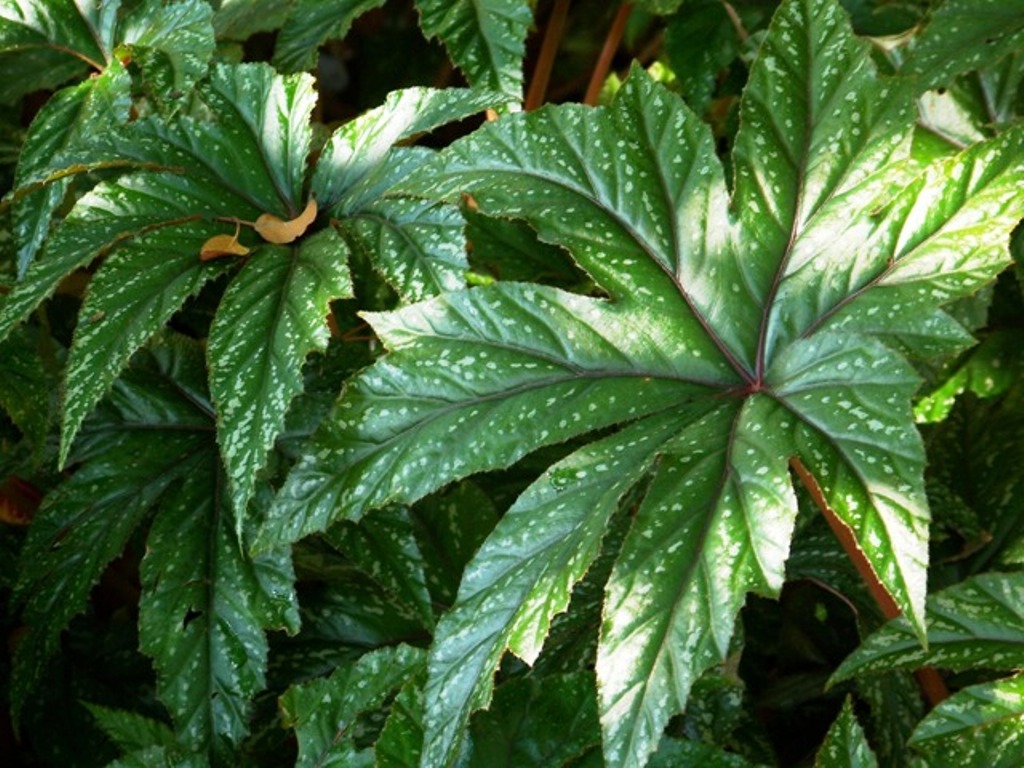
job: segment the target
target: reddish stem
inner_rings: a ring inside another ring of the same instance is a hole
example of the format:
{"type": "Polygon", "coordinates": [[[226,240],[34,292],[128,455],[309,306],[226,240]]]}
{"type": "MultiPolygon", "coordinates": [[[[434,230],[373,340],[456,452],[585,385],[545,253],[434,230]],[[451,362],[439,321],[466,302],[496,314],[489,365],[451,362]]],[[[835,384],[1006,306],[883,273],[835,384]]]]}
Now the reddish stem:
{"type": "Polygon", "coordinates": [[[583,104],[596,105],[602,88],[611,66],[612,61],[624,35],[627,23],[633,8],[630,3],[624,2],[620,6],[610,28],[592,74],[590,82],[583,100],[583,104]]]}
{"type": "MultiPolygon", "coordinates": [[[[830,507],[821,488],[812,474],[800,460],[794,457],[790,461],[790,465],[810,495],[815,504],[824,517],[857,571],[887,621],[901,616],[902,612],[892,596],[880,581],[857,542],[852,531],[830,507]]],[[[933,667],[922,667],[914,672],[920,689],[929,706],[934,707],[950,696],[943,679],[933,667]]]]}
{"type": "Polygon", "coordinates": [[[571,0],[557,0],[548,20],[543,41],[524,104],[524,109],[529,111],[537,108],[544,103],[553,65],[563,34],[571,0]]]}

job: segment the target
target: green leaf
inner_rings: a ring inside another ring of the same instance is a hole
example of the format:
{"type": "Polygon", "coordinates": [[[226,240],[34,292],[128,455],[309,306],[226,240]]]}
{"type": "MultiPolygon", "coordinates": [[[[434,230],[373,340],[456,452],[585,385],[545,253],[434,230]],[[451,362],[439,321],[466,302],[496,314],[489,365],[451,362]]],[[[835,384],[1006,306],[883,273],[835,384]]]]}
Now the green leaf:
{"type": "Polygon", "coordinates": [[[168,114],[184,103],[184,98],[198,80],[206,74],[215,46],[212,8],[202,0],[179,0],[169,3],[158,0],[147,0],[124,18],[118,30],[118,43],[117,54],[140,69],[144,95],[148,100],[168,114]]]}
{"type": "Polygon", "coordinates": [[[642,765],[644,756],[655,748],[671,713],[682,711],[696,676],[727,656],[735,616],[749,591],[776,595],[784,579],[784,565],[797,507],[789,482],[784,443],[778,439],[790,429],[792,415],[768,398],[752,397],[741,408],[725,404],[680,430],[676,439],[664,449],[650,488],[622,549],[607,586],[604,621],[597,663],[606,759],[614,765],[642,765]]]}
{"type": "Polygon", "coordinates": [[[510,101],[518,103],[522,97],[522,64],[525,51],[525,40],[532,18],[530,4],[524,0],[416,0],[422,31],[429,38],[439,38],[444,44],[454,64],[462,70],[471,85],[499,92],[510,101]]]}
{"type": "Polygon", "coordinates": [[[295,0],[277,38],[272,62],[278,70],[285,72],[309,70],[315,67],[319,48],[328,40],[344,38],[355,19],[367,12],[384,4],[384,0],[295,0]]]}
{"type": "MultiPolygon", "coordinates": [[[[209,424],[189,401],[184,410],[184,418],[164,407],[165,402],[173,409],[180,393],[165,394],[154,388],[148,402],[133,402],[137,407],[100,420],[94,427],[102,436],[95,449],[77,472],[47,496],[33,523],[23,552],[16,597],[24,602],[23,619],[30,631],[17,653],[12,690],[12,709],[18,712],[56,647],[59,636],[70,620],[85,607],[90,591],[109,562],[121,553],[130,536],[158,501],[177,483],[209,457],[209,424]]],[[[116,386],[122,397],[132,398],[137,382],[123,381],[116,386]]]]}
{"type": "Polygon", "coordinates": [[[121,1],[100,2],[92,0],[0,0],[0,68],[6,73],[0,88],[0,103],[11,104],[23,95],[41,89],[52,88],[90,69],[102,70],[109,60],[112,47],[114,27],[121,1]]]}
{"type": "MultiPolygon", "coordinates": [[[[86,144],[97,130],[116,130],[128,120],[130,105],[130,78],[116,60],[100,76],[58,92],[42,108],[32,122],[20,155],[15,180],[15,189],[22,186],[26,179],[42,177],[65,166],[64,153],[86,144]]],[[[61,203],[70,185],[70,179],[60,179],[46,187],[13,197],[14,233],[19,244],[17,260],[18,274],[22,277],[48,233],[53,213],[61,203]]]]}
{"type": "Polygon", "coordinates": [[[277,551],[251,560],[240,551],[214,451],[209,450],[204,463],[186,474],[153,521],[141,570],[143,589],[139,619],[141,651],[152,657],[158,674],[158,695],[171,713],[179,741],[219,762],[248,732],[249,701],[263,686],[268,651],[264,628],[298,630],[298,617],[289,552],[277,551]]]}
{"type": "Polygon", "coordinates": [[[357,524],[344,521],[333,527],[327,534],[328,540],[391,595],[394,602],[400,603],[419,619],[425,629],[430,630],[434,624],[434,616],[423,567],[423,560],[414,537],[413,525],[407,510],[399,507],[391,507],[377,512],[363,519],[357,524]]]}
{"type": "Polygon", "coordinates": [[[544,768],[571,764],[573,759],[599,744],[599,736],[594,675],[588,671],[570,675],[540,678],[530,677],[512,680],[497,689],[489,710],[476,714],[470,729],[472,748],[460,764],[468,768],[527,767],[544,768]]]}
{"type": "Polygon", "coordinates": [[[918,35],[904,64],[903,71],[916,77],[919,91],[949,84],[954,76],[967,71],[986,67],[1019,48],[1024,39],[1024,3],[1020,0],[946,0],[933,11],[923,31],[918,35]]]}
{"type": "MultiPolygon", "coordinates": [[[[126,286],[101,282],[86,305],[104,307],[114,302],[127,302],[121,321],[131,332],[119,346],[115,362],[122,365],[137,345],[158,328],[191,292],[220,268],[200,270],[197,250],[190,255],[196,260],[191,269],[184,251],[173,261],[181,271],[166,294],[154,295],[153,271],[169,277],[158,237],[153,249],[128,244],[161,229],[165,245],[177,233],[185,243],[195,244],[199,235],[215,233],[204,220],[237,218],[251,221],[264,211],[290,219],[305,206],[303,191],[311,131],[308,121],[314,100],[309,77],[280,78],[264,65],[219,66],[196,93],[209,118],[201,121],[185,114],[170,122],[153,118],[135,123],[94,150],[94,162],[117,162],[151,169],[101,184],[81,198],[0,308],[0,339],[50,293],[66,275],[97,257],[125,247],[141,275],[126,286]]],[[[84,393],[64,419],[62,457],[66,456],[81,418],[90,409],[118,368],[95,356],[93,347],[110,341],[105,334],[81,334],[87,344],[80,353],[73,349],[72,357],[77,363],[67,381],[67,391],[84,393]]]]}
{"type": "Polygon", "coordinates": [[[943,667],[957,671],[976,668],[1015,669],[1024,666],[1024,613],[1021,608],[1024,597],[1024,573],[991,573],[976,576],[929,597],[926,615],[928,634],[928,649],[921,648],[914,633],[904,618],[894,619],[869,637],[835,671],[831,681],[837,682],[868,674],[897,669],[914,669],[926,665],[943,667]]]}
{"type": "Polygon", "coordinates": [[[908,743],[926,755],[929,766],[936,768],[982,765],[994,768],[1015,768],[1024,749],[1024,676],[1016,675],[1006,679],[967,687],[940,704],[923,719],[908,743]]]}
{"type": "Polygon", "coordinates": [[[218,437],[231,488],[231,496],[237,524],[241,527],[246,506],[254,491],[258,471],[265,465],[267,452],[284,426],[285,414],[293,398],[303,390],[302,365],[308,353],[325,350],[329,336],[326,321],[331,300],[353,296],[345,243],[330,229],[305,240],[295,247],[266,247],[259,250],[230,284],[209,332],[210,388],[218,411],[218,437]]]}
{"type": "Polygon", "coordinates": [[[597,285],[598,298],[527,284],[496,284],[367,317],[390,353],[351,380],[284,485],[259,536],[258,546],[270,549],[391,502],[410,503],[468,474],[509,466],[535,449],[601,431],[600,440],[552,468],[505,515],[466,571],[455,605],[439,622],[429,668],[424,765],[451,765],[466,716],[490,699],[493,671],[506,647],[529,663],[596,549],[619,498],[653,474],[609,582],[597,670],[606,762],[640,767],[657,748],[667,722],[685,707],[693,680],[727,653],[737,612],[749,591],[771,596],[782,586],[796,508],[789,469],[793,462],[843,525],[919,636],[923,638],[929,515],[924,487],[925,456],[909,403],[919,381],[904,356],[961,349],[968,334],[941,306],[976,290],[1008,264],[1007,236],[1024,214],[1024,131],[1015,128],[922,171],[910,154],[914,115],[909,87],[876,74],[868,44],[856,38],[836,0],[784,0],[768,31],[744,93],[733,159],[736,180],[730,197],[712,132],[676,98],[635,70],[607,109],[566,105],[505,117],[456,142],[390,191],[452,202],[469,193],[485,216],[525,219],[544,241],[565,248],[597,285]],[[574,489],[571,472],[611,461],[622,466],[615,481],[574,489]],[[642,428],[659,438],[628,445],[642,428]],[[594,459],[621,439],[621,453],[594,459]]]}
{"type": "Polygon", "coordinates": [[[506,647],[529,664],[536,659],[553,617],[568,606],[572,585],[579,580],[597,555],[608,519],[617,509],[620,497],[648,471],[658,450],[679,427],[680,418],[661,414],[644,419],[619,433],[580,450],[551,468],[521,496],[507,513],[467,567],[455,606],[440,619],[430,657],[426,696],[424,765],[445,765],[454,752],[471,711],[488,705],[493,684],[492,675],[506,647]]]}
{"type": "MultiPolygon", "coordinates": [[[[495,104],[495,93],[480,90],[452,89],[442,90],[418,87],[392,91],[382,105],[346,123],[334,132],[321,152],[312,181],[311,192],[323,209],[337,205],[362,179],[381,167],[394,144],[430,131],[445,124],[465,118],[495,104]]],[[[395,178],[384,189],[395,183],[395,178]]]]}
{"type": "Polygon", "coordinates": [[[703,389],[703,380],[681,374],[657,380],[648,375],[666,362],[666,352],[657,346],[658,328],[642,334],[618,321],[618,308],[607,303],[538,286],[511,284],[447,295],[388,314],[366,314],[378,335],[395,353],[350,384],[313,440],[316,447],[293,469],[262,530],[258,547],[293,541],[340,518],[357,519],[368,509],[391,502],[413,502],[446,483],[478,471],[510,465],[535,446],[556,443],[602,426],[656,412],[703,389]],[[449,451],[449,440],[469,422],[474,426],[473,438],[456,453],[449,451]],[[410,388],[407,367],[429,372],[410,388]],[[536,418],[549,413],[558,402],[557,421],[536,418]],[[562,340],[572,334],[579,346],[567,347],[562,340]],[[399,458],[405,467],[399,473],[392,472],[399,458]]]}
{"type": "Polygon", "coordinates": [[[203,242],[221,230],[216,224],[202,222],[190,222],[157,229],[139,236],[105,260],[93,279],[81,310],[66,368],[62,418],[63,450],[68,451],[80,424],[100,399],[134,352],[159,330],[189,297],[196,294],[206,282],[224,271],[223,262],[202,263],[197,256],[203,242]]]}
{"type": "Polygon", "coordinates": [[[830,729],[816,757],[815,766],[822,768],[877,768],[878,762],[854,713],[849,697],[847,697],[839,714],[830,729]]]}
{"type": "Polygon", "coordinates": [[[341,667],[329,677],[292,687],[280,698],[280,706],[286,726],[295,729],[299,744],[297,768],[334,766],[341,767],[373,765],[372,753],[360,752],[353,739],[354,723],[359,716],[382,706],[391,692],[422,667],[424,652],[420,649],[402,645],[370,652],[351,665],[341,667]]]}
{"type": "Polygon", "coordinates": [[[127,710],[115,709],[85,702],[84,704],[105,734],[125,753],[158,745],[167,748],[173,748],[175,744],[174,733],[166,723],[127,710]]]}

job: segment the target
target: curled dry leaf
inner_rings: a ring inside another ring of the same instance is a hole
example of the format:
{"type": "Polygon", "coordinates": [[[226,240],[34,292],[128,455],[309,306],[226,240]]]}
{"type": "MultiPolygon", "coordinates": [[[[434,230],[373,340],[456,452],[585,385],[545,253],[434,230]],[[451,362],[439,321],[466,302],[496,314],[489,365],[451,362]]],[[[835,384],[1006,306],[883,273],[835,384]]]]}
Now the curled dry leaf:
{"type": "Polygon", "coordinates": [[[200,260],[206,261],[225,256],[245,255],[249,253],[250,249],[243,245],[238,240],[240,226],[236,221],[236,229],[234,235],[216,235],[204,242],[200,252],[200,260]]]}
{"type": "Polygon", "coordinates": [[[315,220],[318,210],[315,199],[311,198],[304,211],[295,218],[289,221],[285,221],[272,214],[264,213],[257,219],[254,225],[255,230],[268,242],[276,244],[284,244],[292,242],[305,233],[310,224],[315,220]]]}

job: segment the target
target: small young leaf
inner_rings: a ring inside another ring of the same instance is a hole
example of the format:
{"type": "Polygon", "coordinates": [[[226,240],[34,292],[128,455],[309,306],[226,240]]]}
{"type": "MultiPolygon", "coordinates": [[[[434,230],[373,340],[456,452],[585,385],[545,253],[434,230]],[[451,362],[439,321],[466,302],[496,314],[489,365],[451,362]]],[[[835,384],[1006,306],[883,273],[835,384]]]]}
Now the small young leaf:
{"type": "Polygon", "coordinates": [[[265,213],[259,216],[254,225],[254,229],[267,242],[275,244],[285,244],[290,243],[302,236],[315,219],[318,211],[316,200],[311,198],[302,213],[290,220],[286,221],[270,213],[265,213]]]}
{"type": "Polygon", "coordinates": [[[854,713],[849,696],[844,702],[843,707],[828,733],[816,757],[815,764],[816,768],[877,768],[878,762],[854,713]]]}
{"type": "Polygon", "coordinates": [[[400,645],[370,652],[351,665],[342,666],[327,679],[322,679],[291,687],[280,699],[280,705],[286,725],[295,729],[299,744],[299,757],[295,768],[348,768],[352,766],[373,765],[372,754],[367,755],[358,749],[353,738],[356,719],[362,714],[382,706],[391,692],[422,668],[424,652],[420,649],[400,645]]]}

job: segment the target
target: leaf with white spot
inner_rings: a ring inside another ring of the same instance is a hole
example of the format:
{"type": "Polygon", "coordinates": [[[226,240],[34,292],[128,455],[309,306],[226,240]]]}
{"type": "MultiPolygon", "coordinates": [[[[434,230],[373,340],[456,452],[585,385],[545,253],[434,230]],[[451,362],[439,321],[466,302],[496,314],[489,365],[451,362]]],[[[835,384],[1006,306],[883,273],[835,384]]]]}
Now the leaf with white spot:
{"type": "Polygon", "coordinates": [[[849,698],[847,697],[838,716],[831,727],[816,757],[815,766],[822,768],[877,768],[878,762],[855,715],[849,698]]]}
{"type": "MultiPolygon", "coordinates": [[[[481,90],[453,89],[442,90],[417,87],[392,91],[381,106],[368,111],[338,128],[331,136],[319,157],[312,181],[311,192],[323,209],[332,208],[346,197],[359,181],[379,168],[385,161],[396,143],[430,131],[445,124],[465,118],[495,104],[496,93],[481,90]]],[[[391,184],[401,178],[396,175],[391,184]]]]}
{"type": "Polygon", "coordinates": [[[341,666],[329,677],[290,687],[279,700],[285,726],[295,730],[299,745],[297,768],[344,768],[374,765],[373,748],[360,750],[355,741],[356,720],[359,716],[384,705],[389,695],[422,668],[424,653],[421,649],[400,645],[370,652],[359,658],[354,664],[341,666]]]}
{"type": "Polygon", "coordinates": [[[967,687],[942,702],[923,719],[907,744],[924,754],[929,768],[961,768],[965,766],[984,766],[988,768],[1017,768],[1024,750],[1024,675],[1019,674],[1009,678],[967,687]]]}
{"type": "Polygon", "coordinates": [[[28,179],[38,178],[63,167],[63,154],[88,141],[101,125],[103,130],[120,130],[119,125],[127,121],[130,104],[130,79],[124,69],[115,61],[100,76],[58,92],[41,109],[30,126],[19,157],[14,187],[13,214],[14,233],[18,241],[18,273],[22,277],[48,233],[53,213],[62,202],[70,184],[70,179],[60,179],[40,189],[18,191],[28,179]]]}
{"type": "Polygon", "coordinates": [[[657,413],[611,437],[580,450],[552,467],[534,483],[505,515],[466,569],[455,606],[439,621],[429,662],[423,765],[444,766],[455,751],[471,712],[489,705],[493,685],[493,674],[506,648],[530,664],[537,658],[553,616],[567,608],[573,584],[581,578],[597,555],[608,522],[623,494],[649,470],[658,453],[684,420],[657,413]]]}
{"type": "MultiPolygon", "coordinates": [[[[122,130],[130,115],[132,79],[121,60],[133,62],[133,71],[139,71],[137,86],[155,106],[171,109],[182,102],[196,81],[205,73],[214,48],[210,7],[200,0],[181,0],[166,5],[158,0],[146,0],[108,31],[109,40],[103,41],[98,34],[93,42],[104,47],[104,59],[95,63],[100,70],[93,78],[55,93],[34,118],[19,158],[14,188],[14,229],[19,242],[18,269],[21,276],[47,235],[52,216],[66,194],[70,181],[59,172],[75,162],[75,151],[85,152],[96,138],[122,130]],[[52,174],[56,177],[41,189],[34,189],[35,182],[52,174]]],[[[61,50],[59,28],[42,24],[55,50],[61,50]]],[[[108,3],[100,11],[103,15],[116,11],[119,3],[108,3]]],[[[85,2],[78,10],[87,9],[90,4],[85,2]]],[[[58,15],[62,12],[55,8],[50,11],[58,15]]]]}
{"type": "Polygon", "coordinates": [[[117,14],[121,4],[120,0],[101,2],[94,0],[0,0],[0,68],[5,74],[0,87],[0,104],[12,104],[23,95],[40,89],[53,88],[76,76],[80,76],[92,68],[98,71],[106,65],[111,52],[117,14]]]}
{"type": "Polygon", "coordinates": [[[365,13],[384,4],[384,0],[294,0],[290,11],[277,37],[273,59],[274,66],[285,73],[315,68],[319,46],[332,39],[343,39],[356,19],[365,13]]]}
{"type": "Polygon", "coordinates": [[[141,569],[143,592],[139,614],[140,649],[152,658],[157,672],[157,694],[171,713],[179,741],[192,749],[206,753],[215,764],[223,760],[248,732],[249,701],[264,687],[268,648],[264,628],[298,630],[297,604],[292,585],[294,581],[289,552],[281,550],[250,559],[239,546],[214,446],[208,443],[206,461],[188,472],[165,502],[152,524],[141,569]]]}
{"type": "Polygon", "coordinates": [[[520,102],[522,97],[522,70],[526,36],[532,21],[531,5],[527,0],[415,0],[420,14],[420,25],[425,37],[441,39],[451,59],[473,86],[500,92],[509,102],[520,102]]]}
{"type": "Polygon", "coordinates": [[[433,609],[424,571],[424,561],[414,536],[412,521],[407,510],[400,507],[391,507],[368,516],[358,523],[343,521],[327,532],[326,537],[335,547],[375,581],[398,603],[418,618],[425,630],[432,630],[434,623],[433,609]]]}
{"type": "Polygon", "coordinates": [[[344,125],[333,134],[321,154],[312,182],[312,192],[324,208],[330,208],[332,221],[353,248],[360,251],[405,301],[413,301],[464,287],[467,268],[462,234],[463,220],[455,205],[387,196],[390,189],[433,154],[423,149],[393,148],[394,144],[480,111],[494,104],[498,98],[494,93],[456,89],[409,88],[391,93],[383,105],[344,125]]]}
{"type": "MultiPolygon", "coordinates": [[[[736,613],[750,591],[771,597],[781,588],[796,508],[790,468],[794,459],[857,544],[920,638],[923,634],[929,515],[923,486],[924,452],[909,406],[918,378],[898,350],[925,354],[963,344],[967,334],[941,308],[993,278],[1008,263],[1007,236],[1024,214],[1024,131],[1014,129],[922,171],[911,161],[912,92],[876,72],[867,43],[857,40],[836,0],[785,0],[774,17],[744,92],[733,160],[736,181],[730,195],[711,131],[674,96],[635,70],[608,108],[561,106],[503,118],[460,140],[391,189],[393,193],[454,201],[469,193],[484,215],[525,219],[544,241],[563,247],[602,290],[601,299],[516,282],[451,294],[367,318],[390,353],[351,381],[289,476],[260,534],[259,547],[274,547],[391,502],[409,503],[471,473],[507,467],[533,449],[644,419],[675,425],[675,440],[615,457],[638,468],[614,498],[654,473],[608,584],[597,669],[606,761],[631,768],[647,763],[671,717],[685,708],[693,680],[727,654],[736,613]]],[[[424,765],[451,764],[468,711],[487,704],[493,670],[506,646],[529,662],[586,566],[576,557],[516,548],[545,542],[537,515],[506,514],[467,570],[455,606],[440,621],[431,654],[424,765]]],[[[608,508],[577,491],[564,495],[570,528],[559,533],[589,555],[608,508]]],[[[535,505],[554,468],[512,510],[535,505]]]]}
{"type": "Polygon", "coordinates": [[[929,596],[926,613],[928,649],[921,648],[912,629],[903,618],[892,620],[865,640],[835,671],[831,680],[837,682],[869,674],[899,669],[914,669],[927,665],[962,671],[976,668],[1010,670],[1024,667],[1024,573],[990,573],[977,576],[929,596]]]}
{"type": "Polygon", "coordinates": [[[916,36],[903,67],[903,71],[915,76],[919,91],[949,85],[956,75],[975,69],[982,69],[1019,50],[1024,40],[1024,0],[944,0],[932,12],[922,32],[916,36]]]}
{"type": "Polygon", "coordinates": [[[196,294],[206,282],[224,271],[223,264],[204,264],[196,255],[201,242],[219,227],[210,222],[188,222],[162,228],[140,235],[109,257],[95,275],[81,310],[66,368],[66,382],[63,395],[63,419],[64,451],[70,450],[70,442],[82,421],[101,398],[133,353],[160,329],[189,296],[196,294]]]}
{"type": "Polygon", "coordinates": [[[210,387],[219,416],[218,435],[230,483],[231,495],[239,526],[269,449],[282,429],[290,401],[303,390],[302,364],[309,353],[326,349],[329,334],[326,322],[331,300],[351,297],[352,293],[345,243],[329,229],[307,239],[294,247],[264,247],[249,261],[228,288],[209,332],[210,387]]]}
{"type": "Polygon", "coordinates": [[[91,590],[110,561],[120,555],[129,537],[166,493],[185,476],[212,457],[209,416],[176,392],[169,372],[148,368],[132,374],[117,384],[105,409],[88,427],[94,439],[88,452],[76,458],[84,462],[75,474],[47,495],[32,525],[24,551],[15,599],[24,602],[23,619],[29,630],[16,655],[12,686],[12,708],[17,713],[57,647],[59,636],[71,619],[85,608],[91,590]]]}

